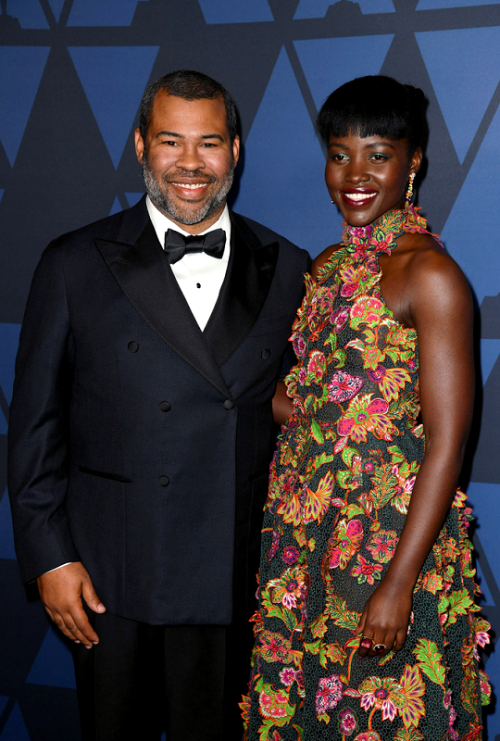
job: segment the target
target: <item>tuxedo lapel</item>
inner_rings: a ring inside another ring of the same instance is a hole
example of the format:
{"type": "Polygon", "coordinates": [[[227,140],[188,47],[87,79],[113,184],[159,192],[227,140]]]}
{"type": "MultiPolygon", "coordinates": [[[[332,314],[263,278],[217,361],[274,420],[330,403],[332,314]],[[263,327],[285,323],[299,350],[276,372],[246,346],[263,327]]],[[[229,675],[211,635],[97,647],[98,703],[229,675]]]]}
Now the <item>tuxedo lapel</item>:
{"type": "Polygon", "coordinates": [[[245,338],[257,319],[267,297],[274,274],[278,256],[279,246],[277,241],[264,246],[245,222],[238,215],[232,214],[231,253],[226,276],[216,305],[204,332],[205,338],[212,350],[212,354],[220,367],[225,363],[245,338]]]}
{"type": "Polygon", "coordinates": [[[158,335],[203,376],[226,396],[231,396],[209,347],[179,287],[157,238],[153,225],[149,219],[134,245],[96,238],[95,244],[124,293],[136,309],[158,335]]]}

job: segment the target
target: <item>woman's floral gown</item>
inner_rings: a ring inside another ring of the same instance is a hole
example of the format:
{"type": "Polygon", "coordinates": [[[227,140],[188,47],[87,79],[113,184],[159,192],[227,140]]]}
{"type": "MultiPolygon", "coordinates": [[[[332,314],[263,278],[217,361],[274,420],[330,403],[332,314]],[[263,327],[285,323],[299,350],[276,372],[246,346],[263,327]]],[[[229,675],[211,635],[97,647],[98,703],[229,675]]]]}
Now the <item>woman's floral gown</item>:
{"type": "Polygon", "coordinates": [[[397,546],[425,445],[419,413],[417,332],[399,324],[381,298],[378,254],[390,254],[402,232],[426,232],[426,221],[411,208],[389,212],[369,227],[345,227],[342,247],[323,265],[317,282],[306,276],[306,295],[294,324],[292,338],[299,362],[286,379],[289,394],[294,402],[294,412],[282,431],[272,467],[264,524],[258,611],[254,617],[256,639],[249,692],[242,705],[247,737],[252,741],[390,741],[468,741],[482,737],[481,704],[487,704],[491,688],[477,664],[477,648],[489,642],[487,622],[478,615],[467,527],[472,515],[463,493],[458,490],[443,527],[424,564],[414,591],[412,617],[404,649],[385,658],[358,658],[359,635],[355,632],[365,603],[380,582],[397,546]]]}

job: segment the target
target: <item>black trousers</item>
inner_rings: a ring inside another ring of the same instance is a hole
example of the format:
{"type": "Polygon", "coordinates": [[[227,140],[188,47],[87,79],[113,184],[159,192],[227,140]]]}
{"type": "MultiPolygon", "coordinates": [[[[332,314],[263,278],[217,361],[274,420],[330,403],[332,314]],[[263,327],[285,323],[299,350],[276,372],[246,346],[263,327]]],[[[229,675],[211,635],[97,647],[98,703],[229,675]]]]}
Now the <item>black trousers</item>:
{"type": "Polygon", "coordinates": [[[106,613],[98,615],[89,611],[89,616],[101,642],[90,650],[76,644],[73,650],[83,741],[159,741],[162,731],[166,730],[167,741],[240,741],[243,733],[238,704],[247,688],[252,640],[250,624],[227,626],[152,626],[106,613]]]}

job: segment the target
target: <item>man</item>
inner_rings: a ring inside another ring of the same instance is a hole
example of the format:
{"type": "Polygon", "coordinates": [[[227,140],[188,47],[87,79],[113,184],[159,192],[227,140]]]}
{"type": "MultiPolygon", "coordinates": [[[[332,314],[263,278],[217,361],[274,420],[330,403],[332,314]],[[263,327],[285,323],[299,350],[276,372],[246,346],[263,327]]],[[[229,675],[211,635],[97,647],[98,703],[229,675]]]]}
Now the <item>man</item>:
{"type": "Polygon", "coordinates": [[[10,420],[9,484],[20,568],[25,582],[37,579],[41,598],[50,617],[73,643],[83,739],[156,739],[166,723],[168,741],[237,740],[241,735],[237,703],[248,677],[249,619],[253,608],[262,511],[273,444],[272,399],[309,256],[263,226],[228,211],[226,201],[240,149],[234,103],[223,86],[198,72],[180,71],[162,77],[148,88],[141,103],[140,125],[135,134],[136,155],[142,165],[147,196],[134,207],[55,240],[45,252],[35,274],[21,334],[10,420]]]}

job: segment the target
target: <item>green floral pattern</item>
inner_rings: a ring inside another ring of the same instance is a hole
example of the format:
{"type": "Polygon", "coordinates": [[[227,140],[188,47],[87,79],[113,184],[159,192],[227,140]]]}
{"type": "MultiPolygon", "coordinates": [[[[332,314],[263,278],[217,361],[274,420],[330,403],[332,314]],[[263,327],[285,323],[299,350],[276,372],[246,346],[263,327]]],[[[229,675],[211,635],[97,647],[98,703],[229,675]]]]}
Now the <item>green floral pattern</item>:
{"type": "Polygon", "coordinates": [[[242,703],[247,739],[254,741],[313,741],[337,739],[344,741],[471,741],[482,737],[481,705],[489,702],[490,689],[485,674],[478,668],[478,648],[489,642],[488,623],[477,614],[470,543],[467,532],[471,511],[462,492],[458,490],[444,525],[416,583],[408,636],[403,650],[380,658],[358,658],[359,637],[355,631],[366,600],[381,581],[398,544],[425,444],[419,413],[417,332],[398,323],[381,297],[378,255],[390,254],[402,232],[426,232],[426,221],[411,208],[385,214],[375,224],[358,228],[345,227],[342,246],[323,266],[317,281],[306,275],[306,294],[293,327],[292,341],[299,361],[285,381],[295,410],[282,432],[272,465],[264,525],[258,611],[254,617],[256,637],[249,694],[242,703]]]}

